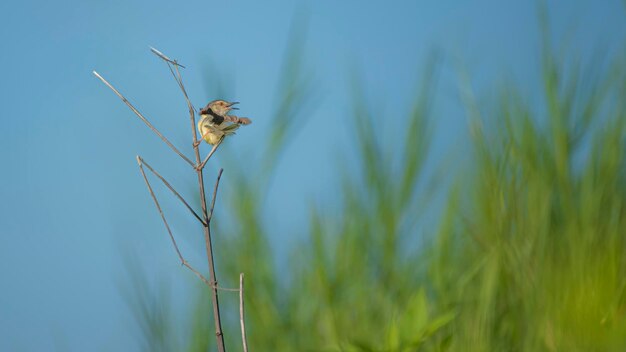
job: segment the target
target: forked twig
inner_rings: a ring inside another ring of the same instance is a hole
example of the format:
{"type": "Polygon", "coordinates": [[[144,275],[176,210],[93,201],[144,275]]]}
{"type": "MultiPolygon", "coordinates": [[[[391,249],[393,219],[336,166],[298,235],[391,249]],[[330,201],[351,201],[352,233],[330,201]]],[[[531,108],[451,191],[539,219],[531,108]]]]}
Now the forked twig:
{"type": "Polygon", "coordinates": [[[246,352],[248,351],[246,335],[245,331],[244,298],[244,274],[240,273],[239,299],[240,317],[240,321],[241,333],[242,337],[243,351],[246,352]]]}
{"type": "Polygon", "coordinates": [[[137,157],[140,166],[143,164],[169,188],[175,195],[200,222],[206,227],[206,223],[193,209],[185,200],[169,183],[169,182],[156,171],[142,158],[138,156],[137,157]]]}
{"type": "Polygon", "coordinates": [[[212,286],[210,282],[201,274],[188,263],[184,258],[180,250],[174,237],[170,227],[166,219],[163,211],[153,190],[145,172],[143,168],[144,164],[141,157],[137,155],[137,161],[139,165],[141,173],[151,196],[159,213],[166,228],[173,245],[182,265],[186,266],[190,270],[199,278],[206,284],[210,287],[212,286]]]}
{"type": "Polygon", "coordinates": [[[163,135],[134,107],[124,96],[107,81],[99,74],[95,71],[92,73],[98,78],[106,85],[127,105],[147,126],[156,134],[161,138],[161,140],[183,159],[193,167],[197,166],[180,151],[163,135]]]}

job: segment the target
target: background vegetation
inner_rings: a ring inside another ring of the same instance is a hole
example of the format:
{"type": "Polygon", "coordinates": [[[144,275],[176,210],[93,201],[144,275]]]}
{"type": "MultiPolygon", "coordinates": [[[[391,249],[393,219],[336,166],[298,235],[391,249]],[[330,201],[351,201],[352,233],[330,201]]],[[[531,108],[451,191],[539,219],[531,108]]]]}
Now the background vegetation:
{"type": "MultiPolygon", "coordinates": [[[[502,83],[495,94],[478,104],[461,78],[461,95],[467,108],[472,147],[457,158],[466,161],[456,168],[435,160],[448,183],[426,175],[424,168],[432,147],[429,137],[437,107],[431,106],[441,60],[435,57],[425,69],[407,119],[387,123],[395,129],[394,143],[383,142],[380,131],[381,111],[355,83],[353,113],[348,122],[353,127],[359,167],[339,170],[336,181],[340,187],[331,211],[321,206],[311,206],[309,225],[301,229],[307,239],[295,247],[290,264],[277,267],[270,242],[273,226],[264,221],[264,199],[278,160],[310,104],[311,88],[301,64],[302,52],[295,37],[286,59],[283,80],[278,93],[274,133],[266,138],[258,173],[247,173],[236,163],[226,164],[232,189],[221,197],[220,205],[237,220],[214,231],[220,234],[218,276],[223,284],[243,271],[247,276],[246,300],[249,347],[257,351],[626,351],[626,157],[626,66],[623,55],[612,55],[588,64],[577,62],[574,55],[557,54],[545,30],[541,61],[543,86],[533,88],[540,98],[526,97],[514,82],[502,83]],[[440,214],[424,216],[437,203],[444,203],[440,214]]],[[[190,330],[183,343],[175,343],[165,299],[155,299],[143,291],[142,308],[135,310],[144,330],[147,350],[209,351],[214,347],[209,295],[200,284],[190,330]]],[[[223,293],[222,297],[228,350],[240,350],[236,300],[223,293]]]]}

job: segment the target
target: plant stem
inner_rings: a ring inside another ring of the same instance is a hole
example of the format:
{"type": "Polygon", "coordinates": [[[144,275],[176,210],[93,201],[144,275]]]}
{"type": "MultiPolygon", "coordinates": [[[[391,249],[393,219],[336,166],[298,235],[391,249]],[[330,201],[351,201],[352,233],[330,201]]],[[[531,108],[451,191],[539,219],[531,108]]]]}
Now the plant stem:
{"type": "MultiPolygon", "coordinates": [[[[209,268],[209,279],[211,283],[212,301],[218,351],[225,352],[225,346],[221,324],[221,320],[219,308],[218,290],[215,270],[210,227],[210,220],[208,213],[203,175],[203,167],[198,167],[196,171],[198,179],[198,184],[201,201],[202,212],[205,220],[205,225],[203,226],[205,243],[209,268]]],[[[195,126],[195,112],[190,108],[191,126],[193,134],[194,150],[196,161],[196,165],[201,165],[202,161],[200,156],[199,147],[197,143],[197,134],[195,126]]],[[[215,199],[220,178],[223,170],[220,170],[216,183],[213,199],[215,199]]]]}

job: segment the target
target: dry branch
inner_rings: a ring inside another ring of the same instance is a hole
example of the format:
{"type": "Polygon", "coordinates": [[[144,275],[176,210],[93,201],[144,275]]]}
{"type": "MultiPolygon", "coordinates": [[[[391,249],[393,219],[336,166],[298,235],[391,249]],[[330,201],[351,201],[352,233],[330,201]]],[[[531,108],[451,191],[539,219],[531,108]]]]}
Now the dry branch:
{"type": "Polygon", "coordinates": [[[142,163],[169,188],[175,195],[186,207],[202,224],[206,226],[205,222],[193,209],[185,200],[169,183],[169,182],[150,166],[145,160],[138,156],[137,157],[141,167],[142,163]]]}
{"type": "MultiPolygon", "coordinates": [[[[209,280],[211,289],[212,297],[213,315],[215,324],[217,345],[219,352],[225,352],[225,346],[221,323],[221,319],[219,307],[218,288],[218,283],[216,278],[210,226],[210,220],[207,210],[206,196],[204,186],[203,170],[205,163],[201,163],[198,140],[195,125],[195,110],[189,99],[178,67],[180,66],[176,60],[170,59],[159,51],[155,49],[151,51],[166,62],[184,96],[188,106],[193,140],[193,147],[196,160],[194,166],[197,175],[202,211],[204,218],[205,225],[203,226],[203,230],[209,270],[209,280]],[[175,73],[171,66],[174,65],[175,73]]],[[[216,190],[219,183],[219,177],[218,177],[215,188],[216,190]]]]}
{"type": "Polygon", "coordinates": [[[181,263],[192,272],[211,289],[212,295],[213,312],[215,324],[218,351],[224,352],[225,348],[219,307],[218,290],[239,292],[240,306],[240,320],[244,352],[247,352],[247,345],[245,333],[243,295],[243,272],[240,276],[240,284],[239,289],[220,288],[216,278],[210,224],[213,214],[220,180],[224,169],[219,170],[214,187],[210,208],[207,208],[206,194],[204,184],[203,169],[222,142],[223,138],[216,143],[203,161],[200,156],[198,136],[196,130],[195,109],[189,98],[183,82],[179,67],[185,68],[175,60],[171,59],[157,49],[150,47],[151,51],[166,63],[170,71],[182,92],[188,107],[192,132],[195,163],[181,152],[162,134],[115,88],[98,73],[93,71],[94,75],[106,85],[168,146],[178,155],[195,169],[197,175],[202,211],[201,215],[195,212],[188,202],[171,186],[169,182],[139,156],[137,158],[141,173],[151,196],[165,226],[172,243],[181,263]],[[167,220],[145,172],[144,166],[165,184],[203,226],[205,244],[209,269],[209,280],[188,263],[181,253],[167,220]]]}
{"type": "Polygon", "coordinates": [[[204,160],[198,167],[198,169],[203,169],[204,167],[211,157],[216,151],[224,139],[224,137],[222,137],[213,147],[212,149],[204,160]]]}
{"type": "Polygon", "coordinates": [[[160,137],[163,142],[167,145],[184,160],[192,166],[195,167],[195,164],[181,152],[162,134],[127,100],[124,96],[107,81],[99,74],[95,71],[93,71],[94,75],[98,78],[114,92],[143,122],[156,134],[160,137]]]}

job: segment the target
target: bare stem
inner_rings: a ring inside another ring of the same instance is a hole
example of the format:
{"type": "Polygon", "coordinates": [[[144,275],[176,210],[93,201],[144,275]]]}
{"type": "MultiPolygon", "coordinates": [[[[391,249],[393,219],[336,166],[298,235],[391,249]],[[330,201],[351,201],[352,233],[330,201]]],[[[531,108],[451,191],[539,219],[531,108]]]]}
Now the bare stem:
{"type": "Polygon", "coordinates": [[[195,167],[194,163],[181,152],[162,134],[126,99],[122,94],[107,81],[99,74],[95,71],[93,71],[94,75],[102,81],[106,85],[127,105],[147,126],[156,134],[160,137],[163,142],[167,145],[177,154],[184,160],[192,166],[195,167]]]}
{"type": "Polygon", "coordinates": [[[190,114],[194,114],[195,113],[195,109],[189,98],[183,83],[182,81],[182,77],[180,73],[179,69],[177,65],[175,65],[176,74],[174,75],[174,73],[171,68],[171,66],[169,66],[170,70],[178,83],[181,90],[186,100],[190,114]]]}
{"type": "Polygon", "coordinates": [[[213,313],[215,323],[217,348],[219,352],[225,352],[225,346],[221,323],[218,294],[218,283],[216,278],[209,218],[207,208],[206,196],[204,187],[203,168],[206,163],[201,163],[198,140],[195,125],[195,111],[189,99],[178,68],[180,66],[176,61],[169,58],[155,49],[151,50],[167,63],[169,68],[178,84],[188,104],[193,141],[193,145],[196,162],[191,164],[196,170],[201,203],[203,215],[205,219],[204,234],[205,244],[209,269],[210,286],[212,295],[213,313]],[[174,65],[176,71],[175,75],[170,65],[174,65]]]}
{"type": "MultiPolygon", "coordinates": [[[[213,253],[212,248],[211,234],[210,221],[208,216],[206,198],[205,194],[202,169],[197,169],[196,171],[198,175],[199,185],[201,196],[201,201],[202,207],[205,217],[206,226],[204,226],[204,231],[205,243],[209,267],[212,292],[212,297],[217,343],[219,352],[224,352],[225,348],[223,334],[221,327],[221,320],[219,308],[218,289],[218,283],[216,278],[213,253]]],[[[200,158],[197,145],[195,148],[196,154],[196,159],[199,163],[200,158]]],[[[216,183],[215,191],[217,189],[217,185],[219,182],[219,176],[216,183]]]]}
{"type": "Polygon", "coordinates": [[[204,160],[197,168],[199,169],[203,169],[205,165],[216,151],[223,141],[224,139],[224,137],[222,137],[213,147],[212,149],[204,160]]]}
{"type": "Polygon", "coordinates": [[[243,351],[246,352],[248,351],[246,335],[245,331],[244,298],[244,274],[240,272],[239,300],[240,316],[241,335],[242,337],[243,351]]]}
{"type": "Polygon", "coordinates": [[[207,217],[207,223],[210,224],[213,214],[219,184],[223,171],[223,169],[220,169],[218,173],[218,174],[214,188],[214,189],[210,210],[207,217]]]}
{"type": "Polygon", "coordinates": [[[138,161],[141,167],[142,163],[169,188],[175,195],[187,208],[202,224],[206,226],[205,222],[192,208],[178,192],[170,185],[168,181],[157,172],[142,158],[138,156],[138,161]]]}

